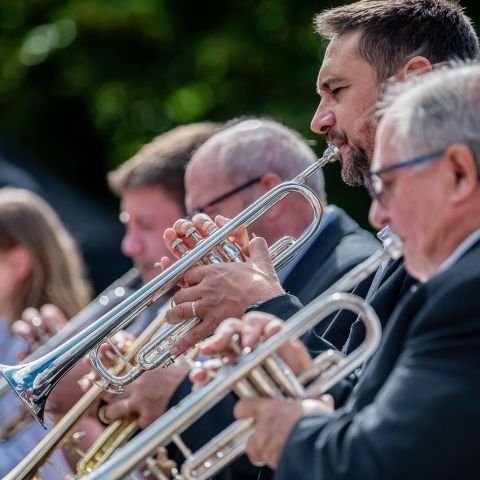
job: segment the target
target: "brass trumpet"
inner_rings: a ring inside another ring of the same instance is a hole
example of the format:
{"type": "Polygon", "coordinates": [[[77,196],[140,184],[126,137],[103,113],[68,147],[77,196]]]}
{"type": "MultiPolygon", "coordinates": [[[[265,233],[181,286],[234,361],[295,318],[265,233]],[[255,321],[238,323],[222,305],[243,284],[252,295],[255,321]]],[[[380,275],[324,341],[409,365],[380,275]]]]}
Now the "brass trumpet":
{"type": "MultiPolygon", "coordinates": [[[[310,202],[313,212],[313,221],[297,240],[293,246],[276,258],[275,265],[277,269],[286,264],[313,235],[320,222],[321,214],[321,204],[310,188],[305,185],[306,180],[323,166],[338,159],[339,153],[335,146],[329,146],[322,157],[292,180],[283,183],[272,189],[224,226],[220,228],[172,266],[145,285],[108,313],[51,352],[36,360],[27,364],[15,366],[1,365],[0,372],[44,428],[44,413],[46,400],[50,392],[62,377],[66,373],[89,352],[97,347],[107,338],[121,329],[162,295],[174,287],[188,270],[223,242],[241,226],[248,226],[279,201],[290,193],[299,193],[310,202]]],[[[160,342],[165,340],[163,335],[158,335],[156,339],[160,342]]]]}
{"type": "MultiPolygon", "coordinates": [[[[117,452],[110,460],[91,473],[85,476],[85,480],[115,480],[124,477],[145,462],[152,465],[152,453],[172,442],[176,443],[187,456],[180,474],[176,471],[174,477],[178,480],[197,480],[209,478],[245,451],[246,444],[254,428],[252,421],[247,419],[235,422],[231,427],[212,440],[195,454],[190,453],[179,435],[230,392],[235,389],[242,396],[268,395],[283,398],[287,396],[297,398],[317,397],[325,392],[368,359],[375,351],[381,339],[381,327],[377,316],[371,306],[355,295],[341,292],[348,291],[378,268],[385,258],[399,256],[401,252],[399,242],[389,240],[382,251],[378,252],[355,268],[286,322],[284,329],[265,341],[255,350],[245,355],[236,365],[224,368],[210,383],[188,396],[175,407],[171,409],[117,452]],[[366,328],[366,337],[362,344],[346,358],[332,351],[325,352],[314,360],[312,366],[297,379],[274,355],[284,342],[300,336],[330,314],[342,308],[350,309],[361,316],[366,328]]],[[[164,472],[157,468],[159,480],[165,478],[164,472]]],[[[149,468],[149,474],[155,473],[155,468],[149,468]]]]}

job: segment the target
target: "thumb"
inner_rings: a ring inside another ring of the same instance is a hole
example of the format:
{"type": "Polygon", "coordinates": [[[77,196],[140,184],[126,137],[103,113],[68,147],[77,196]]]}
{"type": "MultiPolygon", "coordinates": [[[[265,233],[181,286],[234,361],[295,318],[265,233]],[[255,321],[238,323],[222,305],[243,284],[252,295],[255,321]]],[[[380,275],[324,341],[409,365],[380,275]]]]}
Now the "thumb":
{"type": "Polygon", "coordinates": [[[269,263],[273,271],[273,266],[270,257],[268,246],[264,238],[260,237],[256,237],[251,240],[249,244],[250,258],[252,262],[262,264],[269,263]]]}

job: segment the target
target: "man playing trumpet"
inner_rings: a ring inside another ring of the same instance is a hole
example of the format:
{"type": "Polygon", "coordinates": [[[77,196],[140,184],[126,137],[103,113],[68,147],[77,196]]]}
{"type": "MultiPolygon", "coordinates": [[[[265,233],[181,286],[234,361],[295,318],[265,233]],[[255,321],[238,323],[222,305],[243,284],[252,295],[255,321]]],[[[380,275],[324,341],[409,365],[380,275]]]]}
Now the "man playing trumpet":
{"type": "MultiPolygon", "coordinates": [[[[269,399],[243,399],[234,407],[237,418],[254,417],[256,430],[249,442],[247,451],[252,462],[267,464],[277,470],[275,478],[335,479],[416,478],[477,478],[480,466],[475,442],[480,424],[476,403],[480,390],[480,305],[477,293],[480,287],[480,148],[476,133],[480,128],[480,116],[476,107],[480,99],[480,64],[467,64],[439,70],[392,87],[385,96],[383,115],[377,131],[372,167],[365,178],[373,199],[369,220],[377,228],[387,225],[403,240],[405,264],[408,272],[418,280],[394,311],[385,331],[379,350],[365,369],[357,388],[344,407],[334,411],[331,400],[286,401],[269,399]]],[[[262,337],[269,337],[282,327],[282,322],[270,316],[252,313],[241,321],[232,319],[223,323],[204,347],[205,354],[231,354],[230,341],[233,333],[239,334],[242,347],[255,347],[262,337]]],[[[279,352],[297,373],[309,364],[308,354],[296,340],[279,352]]]]}

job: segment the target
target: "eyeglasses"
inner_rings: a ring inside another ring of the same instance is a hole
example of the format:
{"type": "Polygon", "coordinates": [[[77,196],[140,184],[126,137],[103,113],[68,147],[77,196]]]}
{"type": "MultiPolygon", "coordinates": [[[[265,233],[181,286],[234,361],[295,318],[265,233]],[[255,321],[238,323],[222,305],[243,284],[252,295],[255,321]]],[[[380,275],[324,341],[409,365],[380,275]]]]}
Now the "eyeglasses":
{"type": "Polygon", "coordinates": [[[383,182],[380,175],[394,171],[420,164],[428,162],[441,156],[445,153],[444,149],[438,151],[417,157],[413,159],[374,171],[370,171],[364,174],[365,185],[372,200],[377,200],[383,207],[385,200],[385,192],[383,182]]]}
{"type": "Polygon", "coordinates": [[[233,195],[247,188],[261,180],[262,176],[258,176],[245,182],[222,194],[216,197],[207,203],[199,207],[195,208],[191,211],[187,213],[187,218],[190,219],[196,214],[200,213],[204,213],[207,208],[219,203],[233,195]]]}

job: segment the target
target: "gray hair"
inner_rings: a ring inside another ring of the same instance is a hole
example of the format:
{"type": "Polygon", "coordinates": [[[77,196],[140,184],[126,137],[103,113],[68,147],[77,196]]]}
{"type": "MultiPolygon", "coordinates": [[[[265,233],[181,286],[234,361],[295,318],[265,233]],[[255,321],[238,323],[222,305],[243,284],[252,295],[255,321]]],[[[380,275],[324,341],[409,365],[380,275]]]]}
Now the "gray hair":
{"type": "Polygon", "coordinates": [[[441,149],[453,143],[462,143],[470,147],[480,169],[480,62],[452,62],[427,74],[413,76],[406,81],[391,86],[387,89],[380,105],[380,114],[388,112],[388,117],[396,123],[396,140],[402,147],[403,154],[409,158],[441,149]]]}
{"type": "MultiPolygon", "coordinates": [[[[239,183],[263,175],[268,172],[274,172],[283,180],[290,180],[317,160],[317,156],[297,132],[284,126],[277,122],[263,118],[251,118],[246,120],[234,121],[230,123],[207,143],[214,142],[220,153],[219,168],[230,178],[235,178],[239,183]]],[[[308,184],[322,199],[326,199],[323,173],[321,171],[309,179],[308,184]]]]}

